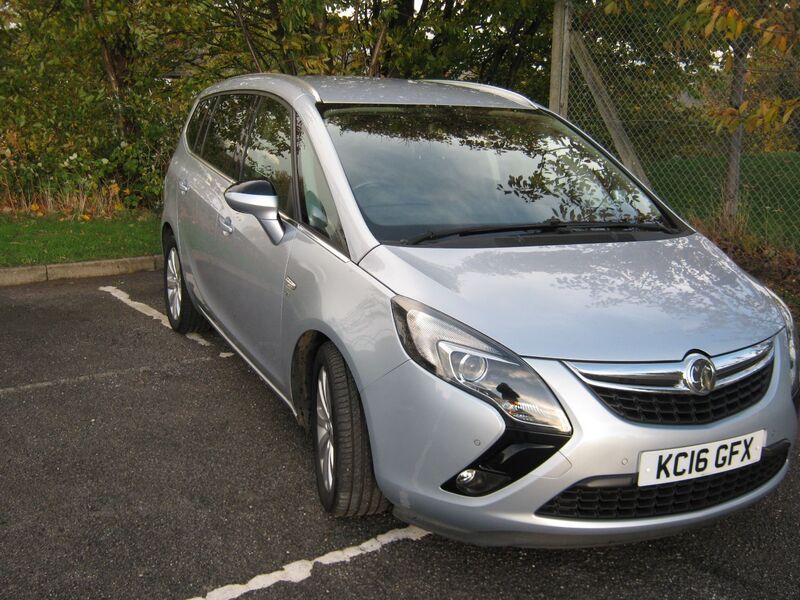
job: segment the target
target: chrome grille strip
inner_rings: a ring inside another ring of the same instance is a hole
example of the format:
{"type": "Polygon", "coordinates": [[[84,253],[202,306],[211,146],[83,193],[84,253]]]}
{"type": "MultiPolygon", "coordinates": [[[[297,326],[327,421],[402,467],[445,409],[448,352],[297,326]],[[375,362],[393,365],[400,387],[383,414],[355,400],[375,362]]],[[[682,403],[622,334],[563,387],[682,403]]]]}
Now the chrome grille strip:
{"type": "MultiPolygon", "coordinates": [[[[612,389],[626,390],[635,392],[693,394],[683,381],[684,361],[657,363],[616,363],[564,362],[587,385],[612,389]]],[[[774,347],[773,338],[747,348],[711,358],[717,372],[716,390],[741,380],[758,371],[770,363],[774,356],[774,347]]]]}
{"type": "Polygon", "coordinates": [[[751,365],[763,364],[766,358],[771,358],[773,353],[773,341],[769,340],[756,345],[733,353],[727,354],[711,358],[717,371],[717,375],[720,380],[731,374],[741,372],[751,365]]]}

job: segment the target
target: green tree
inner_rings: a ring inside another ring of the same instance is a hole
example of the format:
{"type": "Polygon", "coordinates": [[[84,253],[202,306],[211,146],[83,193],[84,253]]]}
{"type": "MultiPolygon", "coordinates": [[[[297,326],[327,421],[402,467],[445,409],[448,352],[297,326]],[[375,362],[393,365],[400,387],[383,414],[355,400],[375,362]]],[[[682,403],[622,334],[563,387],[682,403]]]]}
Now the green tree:
{"type": "Polygon", "coordinates": [[[86,198],[103,198],[106,204],[121,201],[130,205],[158,203],[164,170],[193,97],[207,84],[225,77],[255,71],[287,73],[459,78],[499,84],[542,99],[546,92],[551,2],[501,0],[491,3],[474,0],[424,0],[416,11],[413,0],[355,0],[204,0],[169,2],[162,0],[8,0],[0,3],[0,188],[7,204],[18,206],[34,203],[82,207],[86,198]]]}
{"type": "MultiPolygon", "coordinates": [[[[731,73],[727,105],[719,108],[712,115],[719,129],[726,128],[730,131],[724,192],[723,216],[730,221],[735,217],[738,209],[741,180],[741,163],[745,130],[780,129],[787,125],[800,104],[800,97],[777,93],[767,97],[762,96],[757,104],[745,100],[749,64],[756,60],[763,60],[771,55],[797,58],[800,54],[800,0],[663,0],[659,3],[652,0],[623,0],[605,0],[605,11],[610,15],[667,5],[675,13],[673,24],[679,26],[686,46],[691,46],[699,34],[717,44],[717,51],[723,55],[725,68],[731,73]]],[[[790,64],[798,65],[795,59],[790,64]]]]}

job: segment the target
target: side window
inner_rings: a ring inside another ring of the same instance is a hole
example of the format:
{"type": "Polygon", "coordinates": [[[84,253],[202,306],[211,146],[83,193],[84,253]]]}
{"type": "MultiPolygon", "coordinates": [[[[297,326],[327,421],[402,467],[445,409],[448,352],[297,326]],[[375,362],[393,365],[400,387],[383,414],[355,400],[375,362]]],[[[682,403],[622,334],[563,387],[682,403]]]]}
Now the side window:
{"type": "Polygon", "coordinates": [[[254,96],[250,95],[221,95],[217,99],[205,136],[205,140],[199,154],[209,163],[234,180],[238,179],[238,164],[241,151],[241,142],[254,96]]]}
{"type": "Polygon", "coordinates": [[[344,234],[334,202],[333,198],[324,176],[320,162],[310,142],[305,128],[301,124],[298,128],[297,135],[301,199],[303,211],[303,221],[328,239],[332,245],[344,253],[348,253],[344,234]]]}
{"type": "Polygon", "coordinates": [[[201,133],[204,129],[206,124],[208,115],[213,104],[214,98],[206,98],[198,103],[187,126],[186,135],[186,139],[189,147],[193,152],[197,152],[198,148],[202,143],[201,133]]]}
{"type": "Polygon", "coordinates": [[[294,203],[292,199],[291,122],[290,110],[276,100],[266,97],[262,97],[256,111],[244,154],[242,179],[268,179],[273,185],[278,195],[280,210],[290,216],[294,216],[294,203]]]}

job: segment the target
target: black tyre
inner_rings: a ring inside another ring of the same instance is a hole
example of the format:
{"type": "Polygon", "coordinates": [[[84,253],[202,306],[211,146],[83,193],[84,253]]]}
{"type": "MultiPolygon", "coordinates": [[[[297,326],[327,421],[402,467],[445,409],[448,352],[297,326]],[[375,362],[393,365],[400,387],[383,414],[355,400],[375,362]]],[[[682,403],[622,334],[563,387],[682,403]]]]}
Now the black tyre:
{"type": "Polygon", "coordinates": [[[180,258],[174,236],[170,231],[164,236],[164,270],[163,277],[166,312],[171,326],[174,330],[180,333],[203,331],[209,329],[209,324],[193,303],[187,290],[183,275],[180,258]]]}
{"type": "Polygon", "coordinates": [[[313,368],[311,421],[314,446],[316,479],[320,499],[326,511],[337,517],[370,515],[386,511],[390,505],[379,489],[375,480],[367,429],[359,396],[351,374],[340,354],[332,343],[327,342],[319,348],[313,368]]]}

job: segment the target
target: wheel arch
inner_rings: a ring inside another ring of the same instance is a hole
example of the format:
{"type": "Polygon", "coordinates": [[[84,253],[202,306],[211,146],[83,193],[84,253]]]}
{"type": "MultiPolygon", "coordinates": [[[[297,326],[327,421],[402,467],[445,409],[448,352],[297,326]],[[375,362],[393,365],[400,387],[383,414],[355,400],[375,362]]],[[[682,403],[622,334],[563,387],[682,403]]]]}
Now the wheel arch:
{"type": "Polygon", "coordinates": [[[161,240],[162,254],[164,253],[165,247],[165,243],[167,235],[171,235],[175,237],[174,229],[169,221],[163,221],[161,229],[161,240]]]}
{"type": "MultiPolygon", "coordinates": [[[[309,392],[312,386],[313,368],[314,360],[319,349],[325,342],[332,341],[328,336],[316,329],[311,329],[304,332],[295,343],[291,360],[290,377],[291,397],[296,411],[298,423],[308,432],[310,426],[311,404],[311,396],[309,392]]],[[[338,348],[335,342],[331,342],[338,348]]]]}
{"type": "Polygon", "coordinates": [[[358,371],[354,367],[354,357],[348,352],[343,340],[339,339],[335,332],[327,331],[323,323],[309,324],[309,328],[297,338],[292,352],[289,377],[291,400],[295,410],[298,423],[305,429],[309,430],[312,398],[310,392],[312,384],[314,360],[319,349],[324,343],[330,342],[342,357],[359,391],[362,386],[358,371]]]}

